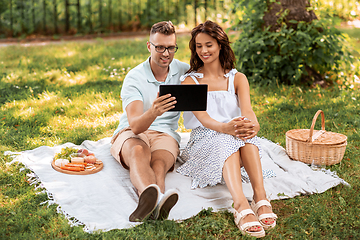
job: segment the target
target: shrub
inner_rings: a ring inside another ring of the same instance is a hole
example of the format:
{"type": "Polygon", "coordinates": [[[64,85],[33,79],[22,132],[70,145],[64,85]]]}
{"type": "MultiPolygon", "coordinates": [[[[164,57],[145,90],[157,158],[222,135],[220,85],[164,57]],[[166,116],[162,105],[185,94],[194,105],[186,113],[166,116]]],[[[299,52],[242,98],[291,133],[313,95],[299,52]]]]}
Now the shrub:
{"type": "Polygon", "coordinates": [[[321,82],[330,83],[338,79],[341,72],[348,72],[354,59],[351,55],[344,35],[330,24],[327,19],[315,20],[308,22],[292,20],[285,20],[289,11],[286,10],[281,13],[277,21],[280,27],[275,31],[270,31],[270,27],[265,28],[263,18],[264,14],[268,11],[269,2],[274,2],[276,1],[257,0],[251,1],[237,0],[237,7],[244,13],[242,21],[240,23],[241,35],[234,45],[234,50],[238,60],[238,69],[247,75],[250,81],[259,82],[265,84],[277,82],[288,84],[310,84],[314,82],[321,82]]]}

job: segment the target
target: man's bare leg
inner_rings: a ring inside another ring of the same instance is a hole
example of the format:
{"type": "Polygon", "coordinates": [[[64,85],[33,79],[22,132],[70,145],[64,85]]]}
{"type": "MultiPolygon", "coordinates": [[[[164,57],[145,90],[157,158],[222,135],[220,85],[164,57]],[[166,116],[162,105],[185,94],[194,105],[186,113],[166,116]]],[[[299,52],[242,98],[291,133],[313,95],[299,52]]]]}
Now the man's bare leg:
{"type": "Polygon", "coordinates": [[[150,165],[151,159],[151,154],[150,149],[142,140],[135,138],[130,138],[124,142],[121,152],[121,156],[124,162],[129,168],[130,175],[130,179],[135,188],[137,189],[139,196],[138,206],[129,217],[129,221],[142,221],[147,218],[151,216],[152,213],[157,205],[159,197],[160,191],[159,187],[156,184],[156,179],[155,174],[153,170],[150,165]]]}
{"type": "Polygon", "coordinates": [[[145,188],[151,184],[156,184],[156,180],[155,173],[151,167],[150,163],[151,161],[151,155],[150,148],[142,140],[135,138],[130,138],[124,142],[123,146],[120,153],[123,161],[129,168],[130,175],[130,179],[132,183],[137,190],[139,195],[140,195],[145,188]]]}
{"type": "Polygon", "coordinates": [[[173,155],[169,151],[163,150],[157,150],[152,153],[151,166],[154,171],[156,179],[156,183],[160,188],[161,193],[162,193],[156,208],[155,208],[153,216],[154,219],[162,220],[167,219],[169,214],[171,210],[178,200],[178,193],[174,189],[170,189],[165,192],[165,181],[166,175],[170,168],[174,165],[175,159],[173,155]]]}
{"type": "Polygon", "coordinates": [[[150,165],[155,175],[156,180],[156,184],[160,187],[161,192],[164,193],[165,189],[165,179],[166,175],[169,170],[173,165],[175,161],[174,157],[169,151],[165,150],[155,150],[151,155],[151,161],[150,165]]]}

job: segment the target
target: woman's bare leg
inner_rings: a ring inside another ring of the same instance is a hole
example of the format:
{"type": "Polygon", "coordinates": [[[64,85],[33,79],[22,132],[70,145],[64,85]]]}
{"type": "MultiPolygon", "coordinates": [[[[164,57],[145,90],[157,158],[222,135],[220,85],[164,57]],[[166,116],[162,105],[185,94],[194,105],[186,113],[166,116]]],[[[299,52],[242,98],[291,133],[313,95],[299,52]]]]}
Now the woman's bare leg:
{"type": "MultiPolygon", "coordinates": [[[[227,186],[232,196],[234,203],[234,209],[240,212],[245,209],[251,209],[247,200],[243,192],[241,177],[240,162],[240,154],[238,150],[237,152],[231,155],[225,162],[223,169],[223,176],[227,186]]],[[[257,218],[253,215],[247,215],[240,224],[242,225],[243,223],[257,221],[257,218]]],[[[261,231],[261,227],[254,226],[248,230],[254,232],[261,231]]]]}
{"type": "MultiPolygon", "coordinates": [[[[243,165],[245,169],[249,176],[250,180],[254,193],[253,197],[255,202],[262,200],[267,200],[263,180],[262,170],[258,148],[252,144],[246,143],[244,147],[240,148],[240,152],[243,165]]],[[[272,212],[269,207],[263,206],[259,208],[258,213],[260,215],[266,213],[270,213],[272,212]]],[[[275,220],[271,218],[267,218],[263,220],[263,224],[272,224],[275,220]]]]}

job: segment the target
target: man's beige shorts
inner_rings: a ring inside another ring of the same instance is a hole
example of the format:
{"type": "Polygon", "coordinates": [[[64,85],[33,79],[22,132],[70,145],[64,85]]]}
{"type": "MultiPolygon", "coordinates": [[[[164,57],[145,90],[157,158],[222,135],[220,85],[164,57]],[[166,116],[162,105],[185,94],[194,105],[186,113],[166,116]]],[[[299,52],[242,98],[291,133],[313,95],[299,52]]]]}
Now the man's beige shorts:
{"type": "MultiPolygon", "coordinates": [[[[157,150],[166,150],[170,152],[174,157],[174,165],[179,153],[179,146],[177,141],[172,137],[168,134],[152,130],[147,130],[144,132],[136,135],[132,132],[130,128],[125,128],[113,136],[111,140],[112,145],[110,151],[112,155],[124,168],[129,169],[125,164],[121,158],[120,153],[123,145],[126,140],[130,138],[136,138],[140,139],[146,143],[146,145],[150,147],[150,151],[153,152],[157,150]]],[[[169,170],[172,171],[174,166],[169,170]]]]}

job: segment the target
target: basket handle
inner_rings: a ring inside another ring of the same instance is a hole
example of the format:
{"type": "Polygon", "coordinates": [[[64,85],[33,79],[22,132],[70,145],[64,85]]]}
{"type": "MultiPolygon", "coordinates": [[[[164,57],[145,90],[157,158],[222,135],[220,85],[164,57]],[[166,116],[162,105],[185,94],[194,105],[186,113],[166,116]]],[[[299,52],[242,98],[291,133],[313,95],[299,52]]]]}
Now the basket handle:
{"type": "Polygon", "coordinates": [[[312,124],[310,129],[309,138],[308,137],[307,142],[311,142],[310,143],[318,138],[321,134],[325,133],[325,121],[324,112],[322,110],[318,110],[315,115],[312,121],[312,124]],[[318,117],[321,112],[321,131],[317,132],[313,137],[313,132],[314,128],[317,118],[318,117]]]}

